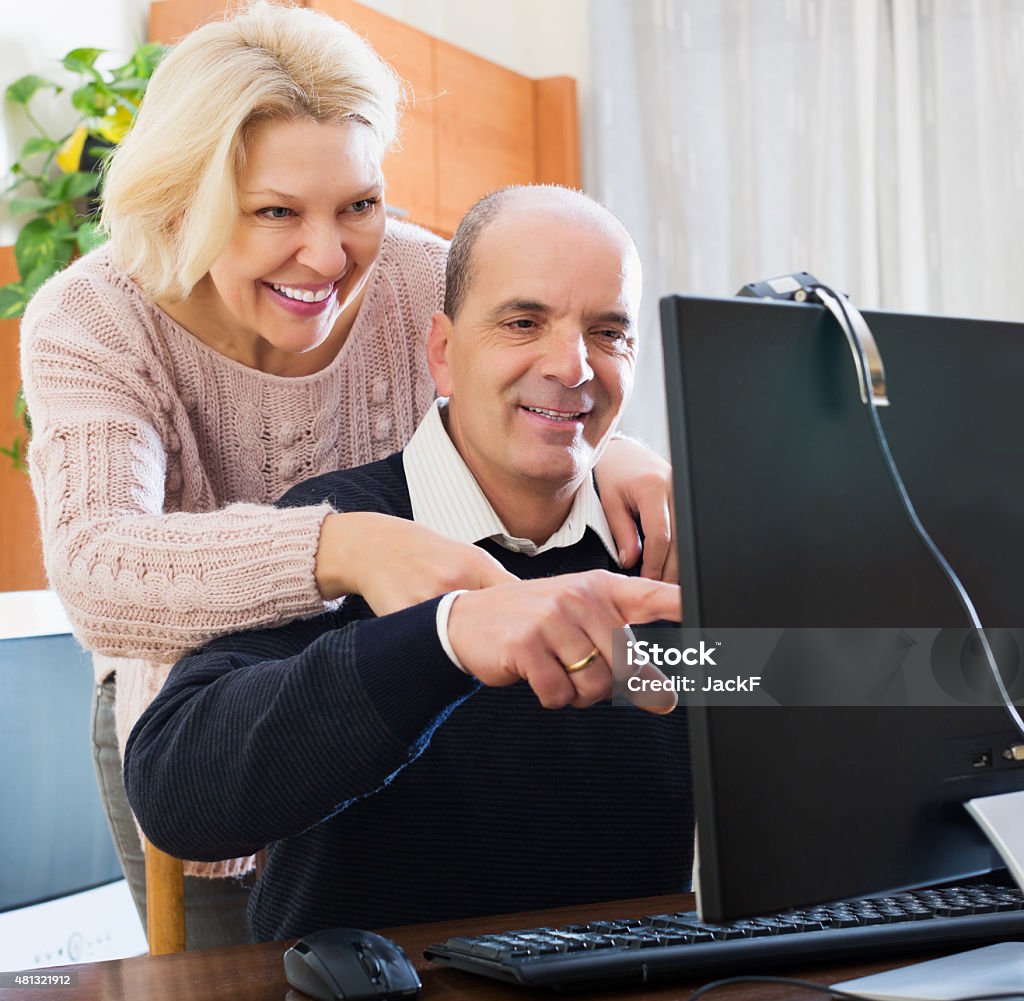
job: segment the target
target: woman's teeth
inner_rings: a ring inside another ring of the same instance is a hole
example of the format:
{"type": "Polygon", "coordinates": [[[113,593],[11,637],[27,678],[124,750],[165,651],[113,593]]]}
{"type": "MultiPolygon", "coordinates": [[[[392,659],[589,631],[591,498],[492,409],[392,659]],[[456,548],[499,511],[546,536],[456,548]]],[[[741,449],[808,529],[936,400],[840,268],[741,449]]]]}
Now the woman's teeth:
{"type": "Polygon", "coordinates": [[[292,299],[309,303],[322,302],[331,295],[334,289],[333,285],[327,287],[316,291],[305,289],[300,289],[274,283],[270,283],[270,287],[275,291],[287,297],[292,299]]]}

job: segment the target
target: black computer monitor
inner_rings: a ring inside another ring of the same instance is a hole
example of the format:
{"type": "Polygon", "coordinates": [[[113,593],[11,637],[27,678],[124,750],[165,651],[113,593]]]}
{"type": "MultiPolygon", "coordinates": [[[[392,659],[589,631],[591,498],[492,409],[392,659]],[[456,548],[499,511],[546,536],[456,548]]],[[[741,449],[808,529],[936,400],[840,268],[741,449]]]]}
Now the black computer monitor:
{"type": "MultiPolygon", "coordinates": [[[[911,529],[879,455],[844,334],[822,305],[675,296],[662,299],[662,321],[685,624],[706,627],[938,627],[969,628],[951,587],[911,529]]],[[[761,708],[691,707],[692,766],[700,845],[700,902],[705,918],[720,920],[962,877],[999,866],[998,857],[962,806],[969,798],[1024,788],[1024,764],[1004,759],[1002,751],[1024,742],[1001,707],[960,705],[944,707],[761,708]]],[[[885,363],[891,405],[881,418],[901,472],[922,520],[961,577],[985,625],[1007,629],[1003,650],[1024,644],[1024,537],[1024,326],[1011,323],[865,312],[885,363]]]]}

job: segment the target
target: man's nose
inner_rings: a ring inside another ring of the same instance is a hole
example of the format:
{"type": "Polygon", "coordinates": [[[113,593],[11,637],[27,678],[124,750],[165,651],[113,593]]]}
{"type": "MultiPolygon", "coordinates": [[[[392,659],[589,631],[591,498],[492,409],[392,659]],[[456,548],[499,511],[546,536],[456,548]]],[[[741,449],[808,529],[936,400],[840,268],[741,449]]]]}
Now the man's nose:
{"type": "Polygon", "coordinates": [[[589,345],[586,335],[580,331],[565,331],[554,335],[549,340],[545,357],[545,376],[556,379],[567,388],[577,388],[593,379],[594,373],[589,361],[589,345]]]}
{"type": "Polygon", "coordinates": [[[343,272],[348,261],[348,255],[346,250],[343,227],[337,224],[309,225],[305,231],[305,238],[302,246],[296,256],[296,261],[326,278],[336,278],[343,272]]]}

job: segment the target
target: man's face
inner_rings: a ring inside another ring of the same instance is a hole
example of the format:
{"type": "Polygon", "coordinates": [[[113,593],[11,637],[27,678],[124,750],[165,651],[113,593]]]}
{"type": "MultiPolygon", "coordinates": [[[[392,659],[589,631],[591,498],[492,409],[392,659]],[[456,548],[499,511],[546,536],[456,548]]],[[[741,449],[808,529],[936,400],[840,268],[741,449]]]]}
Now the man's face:
{"type": "Polygon", "coordinates": [[[430,344],[431,368],[441,394],[449,396],[448,433],[491,502],[527,488],[568,496],[580,486],[617,423],[632,384],[636,352],[636,322],[640,293],[640,268],[633,246],[623,231],[559,209],[519,208],[512,204],[480,234],[472,257],[469,288],[453,324],[443,315],[436,316],[430,344]]]}

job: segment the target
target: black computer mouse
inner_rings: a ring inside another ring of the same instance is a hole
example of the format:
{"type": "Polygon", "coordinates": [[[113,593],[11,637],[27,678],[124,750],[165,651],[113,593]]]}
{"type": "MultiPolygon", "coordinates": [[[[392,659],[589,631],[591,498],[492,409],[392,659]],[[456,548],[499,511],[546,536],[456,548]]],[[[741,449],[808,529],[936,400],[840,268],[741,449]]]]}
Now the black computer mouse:
{"type": "Polygon", "coordinates": [[[318,1001],[374,1001],[415,997],[421,989],[421,982],[413,965],[405,953],[397,944],[375,933],[347,928],[331,928],[307,935],[286,951],[284,958],[286,978],[291,985],[318,1001]]]}

